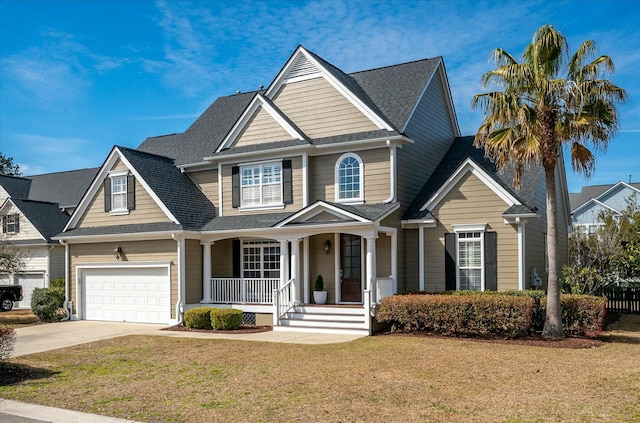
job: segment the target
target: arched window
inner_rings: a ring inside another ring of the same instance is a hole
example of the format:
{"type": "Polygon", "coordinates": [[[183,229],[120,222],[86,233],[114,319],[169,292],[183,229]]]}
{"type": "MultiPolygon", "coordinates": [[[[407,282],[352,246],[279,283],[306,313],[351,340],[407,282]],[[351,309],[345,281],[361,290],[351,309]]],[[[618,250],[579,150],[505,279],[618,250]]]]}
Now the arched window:
{"type": "Polygon", "coordinates": [[[363,164],[361,158],[351,152],[340,157],[336,163],[335,182],[336,196],[335,200],[338,202],[362,202],[364,198],[363,193],[363,164]]]}

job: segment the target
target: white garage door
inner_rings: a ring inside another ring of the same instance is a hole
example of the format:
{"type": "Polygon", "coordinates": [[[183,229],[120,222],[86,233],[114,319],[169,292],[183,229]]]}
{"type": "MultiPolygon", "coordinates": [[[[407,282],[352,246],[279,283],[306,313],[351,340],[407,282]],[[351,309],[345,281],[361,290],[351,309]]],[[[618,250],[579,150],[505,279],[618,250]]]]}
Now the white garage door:
{"type": "Polygon", "coordinates": [[[130,322],[165,323],[170,322],[170,286],[169,269],[165,267],[147,267],[143,268],[93,268],[81,269],[82,283],[84,290],[83,307],[85,320],[125,321],[130,322]]]}
{"type": "Polygon", "coordinates": [[[16,284],[22,285],[23,289],[23,300],[16,304],[21,308],[31,308],[31,300],[32,294],[35,288],[45,288],[44,278],[43,274],[18,274],[14,276],[14,280],[16,284]]]}

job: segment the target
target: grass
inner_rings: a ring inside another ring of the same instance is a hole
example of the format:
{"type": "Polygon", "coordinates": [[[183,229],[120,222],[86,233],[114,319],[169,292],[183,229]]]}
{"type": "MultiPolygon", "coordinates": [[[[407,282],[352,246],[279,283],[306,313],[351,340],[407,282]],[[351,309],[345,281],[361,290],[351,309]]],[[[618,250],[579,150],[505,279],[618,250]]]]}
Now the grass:
{"type": "Polygon", "coordinates": [[[30,309],[15,309],[8,312],[0,312],[0,324],[8,325],[14,328],[28,326],[41,323],[38,317],[35,316],[30,309]]]}
{"type": "Polygon", "coordinates": [[[322,345],[304,345],[139,336],[119,338],[13,359],[11,365],[41,369],[39,378],[0,387],[0,397],[136,420],[156,422],[242,421],[261,422],[274,421],[389,422],[406,421],[483,422],[640,422],[640,316],[624,316],[604,346],[587,349],[563,349],[429,337],[375,336],[344,344],[322,345]]]}

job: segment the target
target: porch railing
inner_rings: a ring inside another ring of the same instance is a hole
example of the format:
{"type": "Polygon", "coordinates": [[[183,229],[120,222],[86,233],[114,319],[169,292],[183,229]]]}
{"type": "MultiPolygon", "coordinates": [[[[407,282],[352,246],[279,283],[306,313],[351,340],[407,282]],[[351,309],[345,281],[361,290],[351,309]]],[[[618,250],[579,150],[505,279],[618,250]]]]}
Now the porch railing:
{"type": "Polygon", "coordinates": [[[378,304],[383,298],[394,295],[394,282],[393,278],[389,277],[387,278],[376,278],[375,289],[375,297],[374,299],[378,304]]]}
{"type": "Polygon", "coordinates": [[[294,279],[292,278],[284,284],[281,288],[273,290],[273,303],[274,307],[273,324],[275,326],[279,326],[281,317],[285,316],[288,311],[293,307],[293,301],[291,297],[291,289],[294,279]]]}
{"type": "Polygon", "coordinates": [[[243,304],[247,303],[258,304],[273,304],[273,294],[274,290],[279,288],[280,282],[280,278],[211,278],[212,303],[230,303],[243,304]]]}

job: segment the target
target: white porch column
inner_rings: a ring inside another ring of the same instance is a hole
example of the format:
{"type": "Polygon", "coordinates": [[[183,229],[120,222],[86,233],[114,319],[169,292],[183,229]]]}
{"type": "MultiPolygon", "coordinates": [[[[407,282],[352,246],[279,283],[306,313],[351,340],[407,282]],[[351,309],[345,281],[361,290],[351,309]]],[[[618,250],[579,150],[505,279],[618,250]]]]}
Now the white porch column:
{"type": "Polygon", "coordinates": [[[425,268],[424,245],[424,225],[420,224],[418,225],[419,237],[419,249],[418,253],[419,257],[419,291],[424,291],[425,287],[425,268]]]}
{"type": "Polygon", "coordinates": [[[206,242],[202,243],[203,247],[203,272],[202,287],[203,297],[201,301],[202,304],[212,303],[211,278],[212,265],[211,260],[211,249],[214,242],[206,242]]]}
{"type": "MultiPolygon", "coordinates": [[[[370,290],[372,294],[372,300],[374,303],[377,301],[376,294],[376,285],[375,281],[376,275],[376,241],[377,236],[365,237],[366,241],[366,279],[365,290],[370,290]]],[[[364,301],[368,300],[364,297],[364,301]]]]}
{"type": "Polygon", "coordinates": [[[525,228],[526,220],[521,220],[518,218],[519,221],[517,226],[518,232],[518,264],[519,270],[518,274],[519,290],[521,291],[525,290],[526,282],[526,270],[525,261],[526,257],[525,250],[525,228]]]}
{"type": "Polygon", "coordinates": [[[300,259],[300,239],[296,239],[291,241],[291,277],[294,278],[294,282],[292,286],[292,298],[295,304],[301,304],[301,296],[300,259]]]}
{"type": "Polygon", "coordinates": [[[304,273],[304,303],[309,305],[310,301],[310,290],[311,292],[310,281],[309,250],[309,237],[305,237],[303,241],[303,259],[304,267],[303,265],[304,273]]]}
{"type": "Polygon", "coordinates": [[[288,244],[288,240],[280,240],[280,277],[281,283],[280,287],[282,288],[289,279],[289,263],[288,244]]]}
{"type": "Polygon", "coordinates": [[[393,280],[393,293],[396,294],[398,293],[397,268],[397,258],[398,252],[397,245],[398,239],[397,232],[389,234],[391,235],[391,276],[393,280]]]}

